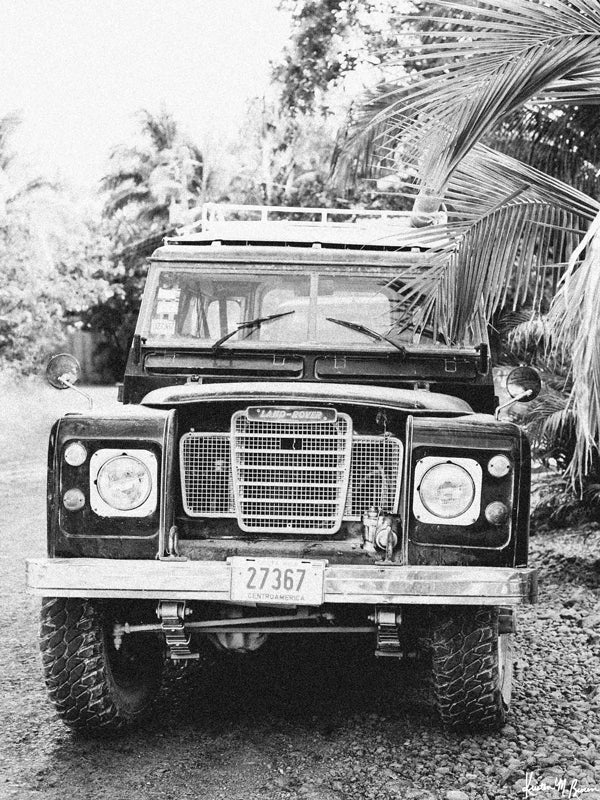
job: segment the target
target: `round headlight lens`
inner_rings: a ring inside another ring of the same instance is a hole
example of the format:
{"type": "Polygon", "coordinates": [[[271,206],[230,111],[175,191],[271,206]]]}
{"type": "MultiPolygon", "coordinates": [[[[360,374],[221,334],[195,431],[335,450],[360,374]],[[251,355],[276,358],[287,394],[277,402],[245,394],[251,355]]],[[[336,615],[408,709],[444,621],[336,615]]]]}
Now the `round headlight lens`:
{"type": "Polygon", "coordinates": [[[422,504],[431,514],[444,519],[450,519],[458,517],[465,513],[472,504],[475,498],[475,485],[469,472],[462,467],[451,462],[447,462],[432,466],[423,476],[418,490],[422,504]]]}
{"type": "Polygon", "coordinates": [[[84,445],[79,442],[71,442],[65,449],[64,454],[64,458],[67,464],[77,467],[82,465],[87,460],[87,451],[84,445]]]}
{"type": "Polygon", "coordinates": [[[126,511],[132,510],[143,504],[149,496],[152,488],[152,482],[149,468],[137,458],[127,455],[119,455],[108,460],[100,469],[97,476],[97,487],[98,493],[104,502],[117,510],[126,511]]]}

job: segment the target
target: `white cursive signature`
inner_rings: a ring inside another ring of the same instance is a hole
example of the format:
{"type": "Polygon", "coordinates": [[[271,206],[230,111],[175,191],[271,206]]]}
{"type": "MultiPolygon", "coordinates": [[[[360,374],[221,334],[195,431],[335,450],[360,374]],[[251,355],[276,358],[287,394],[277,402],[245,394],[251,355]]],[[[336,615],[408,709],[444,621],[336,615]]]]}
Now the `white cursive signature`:
{"type": "Polygon", "coordinates": [[[523,789],[525,800],[532,797],[541,792],[550,791],[558,791],[561,798],[571,799],[595,791],[597,787],[587,787],[579,786],[579,779],[573,779],[569,782],[566,778],[556,778],[552,784],[545,781],[538,782],[534,774],[530,772],[526,772],[525,781],[525,785],[523,789]]]}

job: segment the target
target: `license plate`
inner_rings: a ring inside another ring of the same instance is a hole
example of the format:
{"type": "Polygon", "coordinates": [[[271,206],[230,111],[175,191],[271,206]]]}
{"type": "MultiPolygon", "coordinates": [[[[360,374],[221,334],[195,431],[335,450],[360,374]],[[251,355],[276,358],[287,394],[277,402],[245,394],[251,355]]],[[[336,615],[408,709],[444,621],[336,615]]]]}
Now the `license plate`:
{"type": "Polygon", "coordinates": [[[232,601],[266,604],[319,605],[323,603],[324,572],[326,561],[315,561],[286,558],[255,558],[233,557],[229,559],[231,566],[231,588],[230,597],[232,601]]]}

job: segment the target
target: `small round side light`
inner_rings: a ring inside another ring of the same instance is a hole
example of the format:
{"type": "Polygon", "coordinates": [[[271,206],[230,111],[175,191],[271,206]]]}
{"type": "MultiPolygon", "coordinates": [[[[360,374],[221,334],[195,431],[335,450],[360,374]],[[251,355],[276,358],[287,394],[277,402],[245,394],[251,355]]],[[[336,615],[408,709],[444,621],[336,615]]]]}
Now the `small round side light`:
{"type": "Polygon", "coordinates": [[[499,501],[494,501],[486,506],[484,513],[486,519],[490,524],[499,525],[505,521],[508,515],[508,507],[503,503],[499,501]]]}
{"type": "Polygon", "coordinates": [[[500,478],[505,477],[511,470],[512,465],[510,459],[506,456],[502,454],[498,454],[490,458],[487,467],[488,471],[493,477],[500,478]]]}
{"type": "Polygon", "coordinates": [[[81,510],[85,504],[85,497],[82,491],[77,488],[73,488],[66,491],[63,497],[63,504],[67,510],[73,512],[81,510]]]}
{"type": "Polygon", "coordinates": [[[87,451],[84,445],[79,442],[71,442],[65,449],[64,454],[64,458],[67,464],[75,467],[80,466],[87,460],[87,451]]]}

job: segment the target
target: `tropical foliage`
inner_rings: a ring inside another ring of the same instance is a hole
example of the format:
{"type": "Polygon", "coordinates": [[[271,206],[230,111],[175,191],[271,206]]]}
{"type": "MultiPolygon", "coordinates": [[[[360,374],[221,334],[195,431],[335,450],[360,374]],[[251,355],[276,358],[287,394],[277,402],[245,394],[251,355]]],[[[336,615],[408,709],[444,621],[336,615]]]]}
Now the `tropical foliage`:
{"type": "Polygon", "coordinates": [[[115,148],[109,157],[109,171],[101,182],[101,189],[105,194],[104,215],[117,223],[116,233],[126,244],[141,232],[163,229],[169,223],[173,224],[184,219],[190,207],[200,204],[206,189],[202,155],[198,147],[182,134],[173,116],[164,109],[156,115],[144,110],[139,115],[139,142],[133,145],[122,145],[115,148]]]}
{"type": "MultiPolygon", "coordinates": [[[[510,290],[516,304],[532,294],[539,309],[549,271],[562,276],[548,319],[554,357],[570,356],[572,389],[569,401],[577,432],[577,444],[570,466],[572,479],[581,481],[592,463],[600,438],[600,311],[597,200],[502,153],[485,146],[481,142],[526,104],[525,120],[542,107],[546,126],[545,141],[552,144],[551,123],[555,119],[565,135],[563,107],[600,101],[600,72],[597,55],[600,38],[600,9],[586,0],[539,2],[535,0],[499,0],[494,6],[437,1],[442,12],[430,16],[427,36],[411,58],[420,60],[421,71],[408,73],[402,81],[380,87],[352,118],[339,144],[336,160],[337,179],[394,174],[403,175],[403,191],[413,198],[413,242],[433,244],[435,253],[428,268],[407,277],[406,304],[410,310],[424,297],[421,324],[435,327],[444,340],[461,341],[483,295],[488,316],[505,302],[510,290]],[[459,30],[448,24],[448,8],[464,15],[459,30]],[[437,225],[441,208],[447,211],[447,222],[437,225]]],[[[589,169],[584,159],[578,159],[577,169],[589,169]]]]}
{"type": "Polygon", "coordinates": [[[140,111],[137,142],[116,147],[109,157],[109,170],[101,182],[104,204],[105,232],[111,243],[110,265],[104,274],[112,289],[109,299],[91,307],[86,314],[86,324],[103,336],[97,348],[96,359],[116,380],[121,378],[136,320],[147,269],[146,257],[176,225],[189,220],[190,210],[198,207],[205,200],[211,173],[205,169],[201,150],[183,134],[173,116],[164,109],[156,114],[140,111]]]}
{"type": "Polygon", "coordinates": [[[230,158],[230,171],[232,175],[226,186],[216,195],[219,200],[240,203],[282,205],[311,205],[326,204],[332,200],[326,196],[326,186],[331,156],[335,140],[336,126],[334,122],[311,114],[291,114],[279,108],[277,101],[262,97],[250,100],[239,135],[231,147],[230,158]]]}
{"type": "Polygon", "coordinates": [[[397,52],[399,42],[396,30],[400,25],[404,11],[395,0],[307,0],[300,2],[293,0],[282,0],[280,5],[290,12],[292,20],[292,34],[279,62],[274,66],[273,77],[280,89],[280,105],[284,114],[328,114],[336,112],[340,102],[334,89],[343,92],[345,78],[351,77],[355,80],[372,81],[375,74],[381,76],[377,68],[387,60],[388,54],[397,52]]]}
{"type": "Polygon", "coordinates": [[[100,275],[105,264],[101,237],[82,212],[63,191],[39,177],[31,177],[11,149],[10,138],[19,123],[17,116],[0,117],[0,174],[2,190],[0,231],[0,367],[22,373],[34,371],[63,340],[65,321],[78,322],[89,305],[108,295],[108,284],[100,275]]]}

